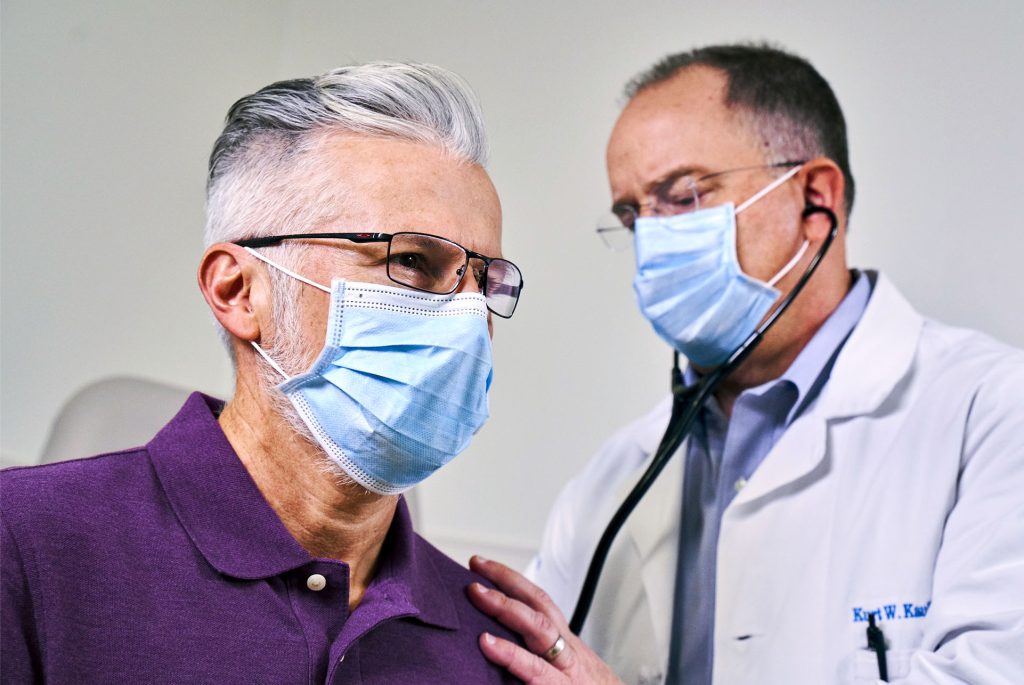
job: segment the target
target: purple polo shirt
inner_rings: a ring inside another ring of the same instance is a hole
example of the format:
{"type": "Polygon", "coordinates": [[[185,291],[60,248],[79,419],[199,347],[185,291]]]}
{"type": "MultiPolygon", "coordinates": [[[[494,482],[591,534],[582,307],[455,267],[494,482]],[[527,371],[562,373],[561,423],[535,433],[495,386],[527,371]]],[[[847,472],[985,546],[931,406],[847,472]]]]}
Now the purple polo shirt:
{"type": "Polygon", "coordinates": [[[484,659],[477,644],[483,630],[512,639],[508,632],[472,607],[464,593],[469,582],[483,579],[463,568],[414,533],[404,500],[400,502],[382,550],[377,572],[356,610],[348,611],[349,568],[345,562],[311,557],[286,529],[245,470],[217,423],[221,403],[195,392],[173,420],[145,447],[80,460],[0,472],[0,524],[2,535],[2,641],[0,645],[0,680],[4,683],[499,683],[516,681],[484,659]]]}

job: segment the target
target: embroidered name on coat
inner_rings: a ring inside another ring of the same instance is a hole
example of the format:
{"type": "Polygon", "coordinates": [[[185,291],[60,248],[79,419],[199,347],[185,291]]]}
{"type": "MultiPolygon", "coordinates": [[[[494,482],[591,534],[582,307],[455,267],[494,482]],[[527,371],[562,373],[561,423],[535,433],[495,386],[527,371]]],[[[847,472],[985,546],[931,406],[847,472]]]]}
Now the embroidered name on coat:
{"type": "Polygon", "coordinates": [[[921,604],[910,602],[905,602],[885,604],[872,608],[857,606],[852,607],[852,619],[853,623],[867,622],[870,615],[874,615],[877,621],[888,621],[908,619],[918,619],[926,617],[932,603],[930,599],[927,603],[921,604]]]}

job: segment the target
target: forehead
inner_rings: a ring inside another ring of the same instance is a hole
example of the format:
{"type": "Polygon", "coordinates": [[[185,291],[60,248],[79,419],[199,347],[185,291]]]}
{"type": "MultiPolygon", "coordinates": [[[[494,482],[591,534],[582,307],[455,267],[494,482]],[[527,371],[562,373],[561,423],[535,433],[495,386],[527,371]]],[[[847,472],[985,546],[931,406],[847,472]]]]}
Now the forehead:
{"type": "Polygon", "coordinates": [[[668,80],[642,90],[626,107],[614,127],[607,149],[607,165],[613,192],[630,192],[648,183],[680,170],[691,170],[696,174],[708,173],[746,164],[758,164],[763,158],[762,145],[755,139],[741,114],[724,103],[728,83],[724,72],[706,67],[692,67],[683,70],[668,80]]]}
{"type": "Polygon", "coordinates": [[[383,232],[416,231],[438,235],[455,241],[472,250],[491,256],[500,255],[501,209],[497,194],[485,170],[477,164],[458,159],[436,145],[390,138],[332,134],[325,136],[315,151],[309,181],[321,186],[320,196],[335,207],[325,209],[332,220],[316,230],[328,231],[383,232]]]}

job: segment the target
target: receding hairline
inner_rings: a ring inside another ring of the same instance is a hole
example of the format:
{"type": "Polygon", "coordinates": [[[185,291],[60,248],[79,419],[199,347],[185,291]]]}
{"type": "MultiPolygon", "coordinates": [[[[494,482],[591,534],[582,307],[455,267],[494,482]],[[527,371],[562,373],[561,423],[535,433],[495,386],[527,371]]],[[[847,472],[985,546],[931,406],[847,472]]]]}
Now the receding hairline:
{"type": "Polygon", "coordinates": [[[694,75],[710,77],[707,85],[715,87],[719,102],[726,109],[741,119],[746,126],[751,126],[750,116],[756,114],[756,110],[751,106],[736,99],[733,90],[733,81],[728,71],[718,66],[702,63],[695,63],[682,66],[663,78],[643,85],[633,91],[625,105],[623,111],[644,95],[660,90],[666,90],[678,86],[681,79],[694,75]]]}
{"type": "MultiPolygon", "coordinates": [[[[715,99],[739,130],[743,131],[752,146],[756,147],[761,155],[767,159],[771,154],[768,144],[756,123],[756,111],[743,103],[729,100],[729,91],[731,83],[729,72],[719,67],[701,63],[696,63],[682,66],[665,77],[636,89],[625,104],[609,140],[609,145],[622,118],[630,109],[638,105],[648,107],[644,102],[645,96],[652,96],[662,92],[670,92],[674,88],[679,88],[681,80],[694,75],[707,76],[706,85],[714,89],[708,97],[715,99]]],[[[658,110],[664,109],[663,104],[651,108],[658,110]]]]}

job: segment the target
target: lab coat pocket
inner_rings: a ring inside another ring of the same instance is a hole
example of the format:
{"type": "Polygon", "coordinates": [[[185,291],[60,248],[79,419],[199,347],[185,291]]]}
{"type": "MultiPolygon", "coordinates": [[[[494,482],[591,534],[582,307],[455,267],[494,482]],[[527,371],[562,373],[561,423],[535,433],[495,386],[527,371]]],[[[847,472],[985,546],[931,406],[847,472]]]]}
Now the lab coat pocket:
{"type": "MultiPolygon", "coordinates": [[[[866,683],[877,683],[880,677],[879,672],[878,658],[875,651],[865,648],[857,650],[847,661],[847,667],[843,669],[843,677],[841,682],[851,685],[866,683]]],[[[885,653],[888,677],[888,682],[906,676],[909,671],[911,657],[914,650],[902,649],[888,649],[885,653]]]]}

